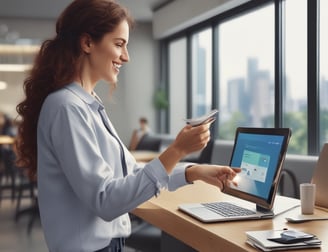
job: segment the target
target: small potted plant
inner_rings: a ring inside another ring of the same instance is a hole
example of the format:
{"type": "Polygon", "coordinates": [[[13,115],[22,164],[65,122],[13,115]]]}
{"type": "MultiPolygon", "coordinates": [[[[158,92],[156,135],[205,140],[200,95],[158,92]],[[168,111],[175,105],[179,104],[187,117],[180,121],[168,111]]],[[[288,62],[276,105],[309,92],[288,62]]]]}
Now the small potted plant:
{"type": "Polygon", "coordinates": [[[156,90],[154,96],[154,104],[155,108],[159,110],[160,111],[166,110],[168,108],[169,104],[166,91],[162,88],[160,88],[156,90]]]}
{"type": "Polygon", "coordinates": [[[154,106],[157,110],[158,112],[158,122],[159,132],[164,132],[166,127],[165,126],[167,110],[169,106],[169,104],[166,90],[163,89],[163,88],[159,88],[155,91],[154,96],[154,106]]]}

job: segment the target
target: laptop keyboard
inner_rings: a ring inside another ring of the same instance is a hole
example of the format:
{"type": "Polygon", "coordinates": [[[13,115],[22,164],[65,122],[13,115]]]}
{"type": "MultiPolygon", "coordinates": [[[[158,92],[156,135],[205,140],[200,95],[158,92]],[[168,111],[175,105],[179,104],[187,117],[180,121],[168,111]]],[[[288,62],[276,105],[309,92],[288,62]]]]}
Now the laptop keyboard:
{"type": "Polygon", "coordinates": [[[246,216],[256,214],[256,212],[239,206],[232,204],[228,202],[214,202],[210,203],[203,203],[202,205],[206,207],[208,209],[222,216],[227,217],[242,216],[246,216]]]}

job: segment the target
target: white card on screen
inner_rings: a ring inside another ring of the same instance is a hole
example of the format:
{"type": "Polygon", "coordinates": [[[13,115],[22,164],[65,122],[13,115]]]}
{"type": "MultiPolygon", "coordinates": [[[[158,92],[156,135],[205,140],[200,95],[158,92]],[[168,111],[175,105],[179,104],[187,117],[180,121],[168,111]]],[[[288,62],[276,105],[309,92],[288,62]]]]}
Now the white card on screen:
{"type": "Polygon", "coordinates": [[[185,120],[187,124],[189,124],[193,126],[197,126],[202,124],[210,120],[215,120],[216,115],[218,112],[218,110],[217,109],[213,109],[208,113],[202,116],[195,118],[183,119],[185,120]]]}

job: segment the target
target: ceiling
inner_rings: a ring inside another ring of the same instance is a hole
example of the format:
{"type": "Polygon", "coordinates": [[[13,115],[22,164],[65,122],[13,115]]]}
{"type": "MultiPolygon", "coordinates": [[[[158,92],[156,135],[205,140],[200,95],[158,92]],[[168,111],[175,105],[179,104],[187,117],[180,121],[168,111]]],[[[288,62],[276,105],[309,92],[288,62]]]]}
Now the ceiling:
{"type": "MultiPolygon", "coordinates": [[[[0,18],[25,18],[48,19],[56,19],[62,11],[72,0],[10,0],[0,0],[0,18]]],[[[129,9],[136,21],[150,21],[152,18],[152,10],[157,8],[162,5],[168,2],[170,2],[173,0],[117,0],[117,2],[125,6],[129,9]]]]}

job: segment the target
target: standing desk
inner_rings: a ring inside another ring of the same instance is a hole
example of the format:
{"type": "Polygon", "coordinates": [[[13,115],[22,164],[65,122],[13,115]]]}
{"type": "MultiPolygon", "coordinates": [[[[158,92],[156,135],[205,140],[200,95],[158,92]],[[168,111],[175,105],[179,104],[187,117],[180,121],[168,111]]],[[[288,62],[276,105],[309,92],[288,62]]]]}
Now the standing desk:
{"type": "MultiPolygon", "coordinates": [[[[277,229],[281,229],[285,228],[292,229],[296,229],[315,234],[322,240],[321,250],[304,250],[292,250],[301,252],[310,251],[328,251],[328,221],[314,221],[297,224],[288,223],[284,218],[291,215],[293,211],[300,211],[299,207],[277,216],[273,219],[259,220],[236,221],[216,223],[203,223],[183,213],[178,210],[178,205],[182,203],[207,202],[233,199],[232,197],[220,192],[218,188],[212,186],[200,181],[196,181],[193,185],[189,185],[181,188],[174,192],[162,191],[160,195],[156,198],[155,197],[137,207],[133,212],[136,215],[172,236],[198,251],[205,252],[212,252],[257,251],[257,250],[246,244],[246,231],[256,230],[277,229]]],[[[322,212],[328,216],[328,212],[318,209],[314,210],[322,212]]]]}

